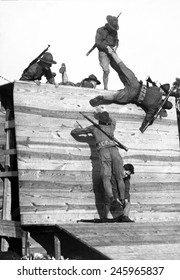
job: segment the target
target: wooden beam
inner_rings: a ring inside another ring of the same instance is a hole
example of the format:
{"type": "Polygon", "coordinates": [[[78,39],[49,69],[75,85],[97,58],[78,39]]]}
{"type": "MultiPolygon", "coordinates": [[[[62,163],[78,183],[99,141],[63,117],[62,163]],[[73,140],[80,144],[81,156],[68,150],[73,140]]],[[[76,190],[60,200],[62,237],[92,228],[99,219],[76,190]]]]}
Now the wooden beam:
{"type": "Polygon", "coordinates": [[[4,130],[5,128],[5,130],[15,128],[15,124],[14,120],[10,120],[12,121],[6,121],[5,124],[4,130]]]}
{"type": "Polygon", "coordinates": [[[15,149],[10,149],[6,150],[2,150],[0,151],[0,155],[16,155],[17,154],[17,150],[15,149]]]}
{"type": "Polygon", "coordinates": [[[23,231],[22,231],[20,222],[7,220],[0,220],[0,236],[3,237],[21,238],[22,238],[22,235],[23,231]]]}
{"type": "Polygon", "coordinates": [[[5,172],[0,172],[0,178],[6,178],[13,177],[17,177],[18,176],[18,172],[16,171],[3,171],[5,172]]]}
{"type": "Polygon", "coordinates": [[[59,238],[55,233],[54,238],[54,246],[55,258],[56,260],[60,260],[61,258],[61,243],[59,238]]]}
{"type": "MultiPolygon", "coordinates": [[[[3,194],[2,213],[2,219],[5,220],[11,220],[11,204],[12,200],[11,191],[11,182],[7,176],[4,178],[3,187],[3,194]]],[[[7,130],[6,133],[6,142],[5,149],[9,151],[11,143],[10,145],[11,134],[10,130],[7,130]]],[[[9,172],[10,165],[11,165],[10,161],[10,157],[11,156],[7,155],[5,157],[5,172],[9,172]]],[[[5,239],[2,239],[1,246],[1,250],[3,251],[7,251],[9,247],[9,245],[5,239]]],[[[6,121],[8,121],[10,116],[10,111],[11,110],[7,109],[6,114],[6,121]]]]}

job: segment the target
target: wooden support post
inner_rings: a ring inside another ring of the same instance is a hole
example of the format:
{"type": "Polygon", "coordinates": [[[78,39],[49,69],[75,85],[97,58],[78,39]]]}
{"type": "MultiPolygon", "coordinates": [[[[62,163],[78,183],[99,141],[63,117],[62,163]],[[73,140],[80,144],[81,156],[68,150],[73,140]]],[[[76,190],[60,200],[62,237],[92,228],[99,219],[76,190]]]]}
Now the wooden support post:
{"type": "MultiPolygon", "coordinates": [[[[2,215],[2,219],[5,220],[11,220],[11,182],[9,178],[4,178],[3,189],[3,198],[2,215]]],[[[10,149],[10,133],[11,133],[10,129],[6,129],[6,142],[5,149],[8,150],[10,149]]],[[[10,168],[10,155],[6,154],[5,157],[5,172],[8,172],[10,168]]],[[[9,246],[7,241],[5,240],[7,239],[2,238],[1,243],[1,251],[7,251],[9,246]]],[[[9,119],[10,114],[10,110],[8,109],[7,108],[6,115],[6,121],[10,120],[9,119]]]]}
{"type": "Polygon", "coordinates": [[[31,245],[29,241],[30,233],[27,231],[24,232],[23,241],[23,256],[26,256],[28,259],[30,256],[30,247],[31,245]]]}
{"type": "Polygon", "coordinates": [[[55,258],[56,260],[60,260],[61,258],[61,243],[59,238],[55,233],[54,238],[54,246],[55,258]]]}

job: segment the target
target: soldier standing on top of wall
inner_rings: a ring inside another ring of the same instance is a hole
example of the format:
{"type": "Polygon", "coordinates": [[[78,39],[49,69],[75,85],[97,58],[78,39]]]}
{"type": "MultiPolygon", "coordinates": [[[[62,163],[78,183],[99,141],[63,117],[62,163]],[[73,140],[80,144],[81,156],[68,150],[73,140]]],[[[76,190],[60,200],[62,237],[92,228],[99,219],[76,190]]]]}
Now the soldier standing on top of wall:
{"type": "MultiPolygon", "coordinates": [[[[124,207],[125,201],[125,187],[123,179],[123,161],[117,147],[115,142],[109,139],[103,132],[93,125],[83,128],[76,128],[71,131],[72,136],[76,136],[84,134],[88,134],[90,133],[94,136],[96,143],[97,150],[98,150],[100,166],[100,175],[102,179],[104,188],[105,196],[104,208],[102,220],[104,222],[108,222],[108,215],[111,206],[114,202],[111,179],[113,173],[115,176],[118,188],[120,198],[118,201],[121,207],[124,207]]],[[[99,126],[108,134],[113,136],[115,131],[116,121],[109,116],[108,112],[104,111],[96,114],[96,117],[99,121],[99,126]]],[[[117,221],[118,223],[118,218],[117,221]]]]}
{"type": "Polygon", "coordinates": [[[117,17],[109,15],[106,18],[107,22],[104,26],[97,29],[95,38],[95,42],[96,46],[98,49],[99,62],[101,67],[102,67],[103,73],[103,77],[104,89],[108,91],[108,81],[110,69],[110,59],[109,54],[107,48],[107,46],[109,46],[115,50],[118,48],[119,42],[118,38],[118,34],[117,32],[119,28],[118,21],[118,17],[117,17]]]}

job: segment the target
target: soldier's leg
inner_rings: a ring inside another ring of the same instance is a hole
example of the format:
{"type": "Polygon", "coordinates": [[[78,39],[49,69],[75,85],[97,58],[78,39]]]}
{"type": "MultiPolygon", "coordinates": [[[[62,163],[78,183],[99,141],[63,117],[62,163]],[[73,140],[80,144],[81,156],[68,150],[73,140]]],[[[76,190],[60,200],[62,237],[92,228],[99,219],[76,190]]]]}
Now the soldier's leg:
{"type": "Polygon", "coordinates": [[[111,56],[110,63],[111,67],[117,72],[121,81],[124,85],[126,87],[130,87],[128,86],[135,87],[138,85],[139,85],[138,79],[136,77],[133,71],[127,67],[124,63],[119,57],[116,52],[115,52],[109,47],[107,47],[109,52],[110,58],[111,56]]]}
{"type": "Polygon", "coordinates": [[[112,148],[112,150],[113,168],[113,173],[116,179],[117,183],[118,190],[119,192],[120,200],[124,201],[125,197],[125,186],[123,178],[123,161],[121,156],[120,155],[117,147],[116,147],[112,148]]]}
{"type": "Polygon", "coordinates": [[[105,52],[101,52],[100,50],[99,55],[99,61],[101,68],[102,66],[103,74],[103,79],[104,89],[107,90],[108,88],[108,81],[110,70],[109,66],[110,64],[110,59],[106,53],[105,52]]]}
{"type": "Polygon", "coordinates": [[[111,204],[113,200],[113,195],[111,181],[111,176],[112,172],[111,167],[111,156],[109,150],[110,149],[103,149],[99,151],[100,172],[100,175],[102,179],[104,190],[104,209],[103,218],[108,218],[108,212],[109,214],[111,204]]]}
{"type": "Polygon", "coordinates": [[[140,84],[134,73],[123,63],[115,52],[114,51],[110,60],[110,63],[113,69],[117,72],[122,83],[124,84],[125,88],[117,91],[118,92],[108,95],[101,95],[94,98],[89,101],[90,105],[93,107],[98,106],[104,102],[102,101],[106,101],[115,102],[121,104],[125,104],[130,103],[133,98],[138,94],[140,86],[140,84]]]}

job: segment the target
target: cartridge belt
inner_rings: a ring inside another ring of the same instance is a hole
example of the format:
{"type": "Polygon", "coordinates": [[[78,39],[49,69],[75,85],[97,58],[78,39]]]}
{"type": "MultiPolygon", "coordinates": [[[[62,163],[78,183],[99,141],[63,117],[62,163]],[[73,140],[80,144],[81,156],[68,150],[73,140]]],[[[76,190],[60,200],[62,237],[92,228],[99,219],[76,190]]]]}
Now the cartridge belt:
{"type": "Polygon", "coordinates": [[[144,99],[146,94],[147,88],[147,86],[142,84],[142,86],[141,86],[139,94],[137,98],[137,102],[138,104],[142,103],[142,102],[144,99]]]}
{"type": "Polygon", "coordinates": [[[107,147],[110,146],[116,146],[115,142],[111,140],[106,140],[99,142],[97,145],[97,150],[99,150],[104,147],[107,146],[107,147]]]}

